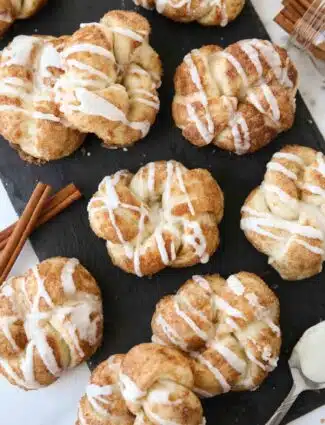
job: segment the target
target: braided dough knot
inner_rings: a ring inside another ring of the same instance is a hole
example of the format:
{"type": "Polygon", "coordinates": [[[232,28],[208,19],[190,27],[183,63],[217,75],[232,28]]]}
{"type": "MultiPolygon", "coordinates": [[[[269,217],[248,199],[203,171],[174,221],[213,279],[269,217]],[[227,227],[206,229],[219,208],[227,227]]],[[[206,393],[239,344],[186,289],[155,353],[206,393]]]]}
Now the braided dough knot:
{"type": "Polygon", "coordinates": [[[293,124],[295,113],[295,97],[297,89],[297,71],[285,50],[265,40],[252,39],[240,41],[231,45],[224,50],[215,45],[205,46],[186,55],[182,64],[178,67],[175,77],[175,95],[173,103],[173,114],[176,124],[182,131],[185,138],[195,145],[202,146],[212,143],[224,149],[235,152],[239,155],[256,151],[270,142],[277,134],[290,128],[293,124]]]}
{"type": "Polygon", "coordinates": [[[127,355],[123,356],[119,355],[111,357],[97,368],[92,375],[90,384],[86,390],[86,395],[80,400],[77,425],[90,425],[94,424],[101,425],[156,425],[176,423],[180,425],[204,425],[203,411],[200,401],[193,392],[194,379],[190,362],[187,357],[175,349],[154,344],[142,344],[131,349],[127,355]]]}
{"type": "Polygon", "coordinates": [[[267,167],[263,183],[249,195],[242,209],[241,227],[249,240],[258,250],[269,256],[269,263],[279,272],[283,279],[292,280],[304,279],[321,272],[325,254],[325,159],[324,154],[309,148],[300,146],[287,146],[273,156],[267,167]]]}
{"type": "Polygon", "coordinates": [[[33,15],[42,7],[47,3],[47,0],[1,0],[0,7],[0,35],[7,31],[9,27],[13,24],[16,19],[25,19],[33,15]]]}
{"type": "Polygon", "coordinates": [[[0,290],[0,372],[13,384],[27,390],[36,389],[53,383],[65,369],[74,367],[90,357],[96,350],[100,344],[102,336],[103,317],[100,291],[94,279],[76,259],[69,259],[57,257],[45,261],[31,269],[21,276],[12,278],[3,285],[0,290]]]}
{"type": "Polygon", "coordinates": [[[218,0],[214,1],[208,0],[133,0],[135,4],[150,9],[156,8],[157,11],[167,17],[173,20],[183,22],[188,22],[197,21],[201,24],[210,26],[219,25],[223,27],[236,18],[241,12],[245,4],[245,0],[218,0]]]}
{"type": "Polygon", "coordinates": [[[58,78],[63,72],[63,67],[60,54],[67,40],[67,37],[56,38],[52,37],[40,37],[19,35],[1,52],[0,67],[0,132],[26,158],[30,157],[42,160],[56,159],[70,154],[79,147],[84,138],[78,131],[70,128],[62,121],[59,110],[55,102],[54,86],[58,78]]]}
{"type": "Polygon", "coordinates": [[[176,347],[188,355],[191,360],[195,383],[195,393],[205,397],[211,397],[232,390],[236,391],[256,389],[276,366],[280,350],[281,338],[279,324],[279,303],[275,295],[261,279],[251,273],[241,272],[225,280],[218,275],[204,276],[195,276],[184,284],[176,295],[164,297],[158,304],[152,320],[153,342],[176,347]]]}
{"type": "Polygon", "coordinates": [[[65,73],[56,85],[57,93],[56,99],[67,120],[77,129],[86,133],[90,132],[98,135],[107,146],[122,146],[129,145],[146,136],[155,119],[160,106],[157,90],[161,82],[162,67],[158,55],[148,43],[150,31],[150,26],[147,20],[140,15],[133,12],[121,11],[111,11],[105,15],[99,23],[82,24],[80,30],[73,34],[62,54],[65,61],[65,73]]]}
{"type": "Polygon", "coordinates": [[[176,267],[186,267],[202,262],[207,262],[219,245],[219,236],[218,225],[223,217],[224,203],[222,191],[209,172],[203,169],[189,170],[176,161],[162,161],[147,164],[134,175],[127,171],[120,171],[112,176],[104,178],[88,206],[90,225],[96,234],[107,241],[107,248],[113,262],[124,270],[141,276],[154,274],[167,266],[176,267]]]}

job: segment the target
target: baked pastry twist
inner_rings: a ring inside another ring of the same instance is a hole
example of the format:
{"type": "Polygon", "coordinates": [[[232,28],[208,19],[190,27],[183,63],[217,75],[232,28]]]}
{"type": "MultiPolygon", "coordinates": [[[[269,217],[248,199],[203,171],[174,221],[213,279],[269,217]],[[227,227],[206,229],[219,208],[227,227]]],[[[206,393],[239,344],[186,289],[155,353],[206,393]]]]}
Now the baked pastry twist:
{"type": "Polygon", "coordinates": [[[259,277],[250,273],[242,272],[231,276],[226,280],[218,275],[203,276],[194,276],[181,287],[177,294],[163,298],[157,305],[152,321],[153,341],[175,347],[188,354],[191,361],[195,382],[195,392],[204,397],[210,397],[233,390],[234,391],[252,390],[258,387],[277,364],[281,343],[281,334],[279,326],[279,303],[277,297],[259,277]]]}
{"type": "Polygon", "coordinates": [[[191,425],[205,425],[203,410],[199,399],[193,392],[194,377],[189,359],[177,350],[173,348],[154,344],[142,344],[135,347],[125,356],[113,356],[99,366],[93,373],[90,384],[86,390],[86,394],[81,400],[79,407],[77,425],[155,425],[168,424],[191,425]]]}
{"type": "Polygon", "coordinates": [[[3,35],[9,28],[13,24],[15,20],[20,19],[24,19],[28,18],[36,13],[42,7],[47,3],[47,0],[0,0],[0,35],[3,35]]]}
{"type": "Polygon", "coordinates": [[[201,169],[189,170],[176,161],[161,161],[150,163],[143,167],[134,175],[125,169],[103,179],[88,206],[90,225],[97,236],[107,241],[107,249],[113,263],[127,272],[141,276],[154,274],[166,267],[188,267],[200,262],[205,263],[218,247],[219,243],[218,225],[223,217],[224,205],[223,193],[217,183],[208,171],[201,169]]]}
{"type": "Polygon", "coordinates": [[[280,351],[281,333],[279,326],[279,302],[275,295],[262,280],[255,275],[245,272],[241,272],[225,280],[218,275],[204,276],[194,276],[173,296],[167,296],[158,303],[152,320],[153,344],[141,344],[130,350],[128,354],[113,356],[98,366],[92,375],[90,383],[79,405],[77,425],[154,425],[169,424],[190,425],[205,425],[201,403],[195,394],[205,397],[211,397],[226,391],[254,389],[260,385],[269,372],[275,368],[280,351]]]}
{"type": "Polygon", "coordinates": [[[176,124],[182,131],[184,137],[193,144],[201,147],[211,143],[240,155],[258,150],[267,144],[279,133],[289,129],[293,125],[295,114],[295,97],[297,90],[298,75],[295,67],[285,50],[265,40],[252,39],[240,41],[231,45],[224,50],[215,44],[196,49],[186,55],[183,62],[177,69],[174,80],[176,92],[173,103],[173,116],[176,124]]]}
{"type": "Polygon", "coordinates": [[[95,280],[77,260],[58,257],[44,261],[21,276],[10,279],[0,288],[0,372],[13,384],[27,390],[37,389],[51,384],[57,379],[64,370],[74,367],[90,357],[96,350],[101,343],[103,322],[101,296],[100,291],[95,280]]]}
{"type": "Polygon", "coordinates": [[[121,147],[129,145],[146,136],[156,117],[159,107],[159,100],[156,88],[160,87],[162,70],[158,54],[148,44],[150,29],[148,21],[140,15],[133,12],[123,11],[111,11],[104,16],[100,23],[83,24],[80,29],[69,40],[62,54],[65,61],[65,72],[57,83],[57,93],[56,100],[69,123],[80,131],[94,133],[103,140],[105,145],[109,147],[121,147]]]}
{"type": "Polygon", "coordinates": [[[66,36],[60,38],[28,36],[21,35],[17,37],[2,51],[0,59],[0,132],[20,153],[24,159],[46,161],[57,159],[70,154],[81,145],[84,138],[79,132],[72,128],[61,118],[59,109],[54,101],[54,86],[58,78],[63,72],[60,54],[67,40],[66,36]]]}
{"type": "Polygon", "coordinates": [[[158,12],[175,21],[186,22],[198,21],[201,25],[214,26],[218,25],[224,27],[231,21],[233,21],[241,12],[245,4],[245,0],[218,0],[214,1],[208,0],[133,0],[135,4],[150,9],[156,8],[158,12]]]}
{"type": "Polygon", "coordinates": [[[325,256],[325,159],[324,154],[307,147],[293,145],[284,148],[273,156],[267,167],[263,183],[249,195],[242,209],[241,227],[249,241],[260,251],[269,257],[269,262],[279,273],[284,280],[299,280],[313,276],[321,271],[325,256]]]}

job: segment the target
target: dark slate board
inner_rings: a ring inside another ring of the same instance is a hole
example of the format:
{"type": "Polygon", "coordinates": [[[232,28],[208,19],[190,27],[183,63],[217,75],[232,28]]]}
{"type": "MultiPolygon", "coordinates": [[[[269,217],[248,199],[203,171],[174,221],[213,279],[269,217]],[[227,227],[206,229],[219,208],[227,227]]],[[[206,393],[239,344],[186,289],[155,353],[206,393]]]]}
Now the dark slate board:
{"type": "MultiPolygon", "coordinates": [[[[90,135],[84,146],[90,157],[80,150],[69,158],[40,167],[23,163],[5,141],[0,141],[0,177],[5,183],[17,212],[21,211],[37,180],[41,180],[59,188],[72,181],[80,187],[85,195],[85,199],[39,230],[32,237],[33,246],[41,260],[57,255],[76,256],[96,277],[102,289],[105,309],[105,334],[103,346],[89,363],[92,368],[113,353],[125,352],[137,343],[148,341],[151,335],[150,321],[156,303],[162,296],[173,292],[193,274],[218,272],[225,276],[243,270],[257,273],[267,281],[280,297],[282,310],[283,348],[279,366],[256,393],[237,393],[221,396],[204,402],[209,425],[261,425],[265,423],[290,389],[291,379],[287,365],[289,354],[304,330],[325,318],[325,296],[324,273],[301,283],[284,283],[274,270],[267,265],[266,257],[260,254],[248,243],[239,227],[240,208],[249,192],[262,181],[265,170],[265,166],[272,154],[286,144],[302,144],[319,149],[325,148],[324,142],[302,100],[298,96],[296,124],[292,130],[282,135],[268,147],[251,156],[239,157],[211,147],[199,150],[183,139],[179,130],[173,125],[170,109],[173,93],[173,76],[176,67],[187,52],[204,44],[216,43],[225,46],[240,39],[253,37],[268,38],[266,33],[252,6],[248,4],[240,18],[226,28],[205,28],[195,24],[185,25],[177,24],[153,12],[137,9],[149,19],[153,27],[152,44],[160,54],[164,65],[164,79],[160,94],[162,107],[157,122],[145,140],[137,144],[126,152],[104,150],[95,136],[90,135]],[[148,161],[174,158],[190,168],[199,167],[208,168],[220,184],[225,193],[226,205],[225,215],[221,228],[222,243],[220,248],[208,264],[181,270],[166,270],[150,279],[128,275],[112,265],[107,256],[104,244],[90,230],[87,217],[86,204],[103,176],[125,168],[135,171],[148,161]]],[[[71,33],[83,22],[97,21],[109,9],[119,8],[136,9],[131,0],[96,0],[54,0],[35,17],[29,21],[17,23],[1,43],[4,47],[14,35],[35,33],[58,35],[71,33]]],[[[325,403],[325,392],[309,393],[301,397],[287,418],[291,420],[325,403]]]]}

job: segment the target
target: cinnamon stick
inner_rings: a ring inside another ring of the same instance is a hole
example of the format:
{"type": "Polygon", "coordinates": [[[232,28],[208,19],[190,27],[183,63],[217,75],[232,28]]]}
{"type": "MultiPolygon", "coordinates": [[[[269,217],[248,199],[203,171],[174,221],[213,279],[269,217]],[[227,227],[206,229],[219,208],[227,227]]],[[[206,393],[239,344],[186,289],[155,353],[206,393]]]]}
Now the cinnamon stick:
{"type": "Polygon", "coordinates": [[[9,274],[27,239],[33,230],[51,191],[51,186],[42,183],[38,183],[22,215],[12,233],[0,258],[0,285],[4,282],[9,274]]]}
{"type": "MultiPolygon", "coordinates": [[[[45,205],[43,210],[36,224],[36,228],[47,222],[60,213],[74,202],[81,198],[82,194],[74,184],[70,184],[62,189],[53,196],[49,198],[45,205]]],[[[7,245],[8,240],[14,229],[17,224],[17,222],[0,232],[0,251],[7,245]]]]}

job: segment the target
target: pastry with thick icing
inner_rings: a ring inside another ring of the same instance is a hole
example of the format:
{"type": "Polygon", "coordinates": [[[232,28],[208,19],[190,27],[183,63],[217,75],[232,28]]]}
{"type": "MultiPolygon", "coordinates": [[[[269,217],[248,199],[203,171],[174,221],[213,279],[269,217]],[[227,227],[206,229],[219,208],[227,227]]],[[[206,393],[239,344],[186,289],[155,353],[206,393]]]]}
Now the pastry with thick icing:
{"type": "Polygon", "coordinates": [[[186,353],[190,357],[195,380],[195,392],[204,397],[211,397],[231,391],[253,390],[260,386],[267,376],[277,365],[281,344],[281,332],[279,326],[279,302],[276,296],[261,278],[251,273],[241,272],[231,276],[226,280],[218,275],[194,276],[183,285],[176,294],[165,297],[157,305],[152,321],[153,341],[164,345],[173,346],[186,353]]]}
{"type": "Polygon", "coordinates": [[[9,279],[0,289],[0,372],[9,382],[26,390],[33,390],[49,385],[58,379],[63,372],[78,365],[89,358],[97,349],[101,343],[103,326],[102,304],[100,291],[95,280],[85,268],[75,259],[56,257],[47,260],[32,268],[23,275],[9,279]]]}
{"type": "Polygon", "coordinates": [[[205,420],[201,403],[198,396],[194,394],[194,378],[189,358],[172,347],[165,347],[160,345],[147,343],[139,345],[130,350],[125,356],[121,355],[113,356],[103,363],[93,372],[90,383],[86,389],[86,393],[80,401],[76,425],[155,425],[168,424],[191,425],[205,425],[205,420]]]}
{"type": "Polygon", "coordinates": [[[249,241],[261,252],[269,256],[269,262],[285,280],[301,280],[315,275],[321,272],[325,256],[325,158],[324,154],[307,147],[292,145],[284,148],[274,155],[267,165],[267,170],[261,185],[252,191],[246,200],[242,210],[241,227],[249,241]]]}
{"type": "Polygon", "coordinates": [[[56,85],[56,99],[65,118],[73,127],[84,133],[95,133],[104,143],[108,147],[124,147],[130,145],[143,138],[147,135],[151,126],[154,122],[160,106],[157,89],[161,83],[162,68],[159,57],[149,44],[149,37],[151,30],[149,23],[145,18],[134,12],[114,10],[109,12],[97,23],[82,24],[80,29],[69,39],[62,53],[65,71],[56,85]]]}
{"type": "Polygon", "coordinates": [[[203,169],[188,169],[176,161],[160,161],[150,163],[143,167],[134,175],[125,169],[103,179],[88,206],[90,225],[95,234],[106,241],[108,252],[114,264],[126,271],[140,276],[151,275],[167,267],[187,267],[200,263],[206,263],[219,246],[219,235],[218,226],[223,216],[224,208],[224,198],[221,189],[210,173],[203,169]]]}
{"type": "Polygon", "coordinates": [[[84,135],[72,127],[63,119],[58,106],[55,102],[55,85],[60,75],[64,72],[62,60],[60,55],[67,41],[67,37],[58,38],[20,35],[14,38],[12,42],[1,52],[0,61],[0,134],[19,152],[23,159],[33,161],[44,162],[68,156],[80,146],[84,139],[84,135]]]}
{"type": "Polygon", "coordinates": [[[152,320],[153,344],[141,344],[133,348],[125,355],[113,356],[99,365],[92,375],[86,391],[79,404],[77,425],[159,425],[163,424],[202,425],[206,423],[199,397],[211,397],[230,391],[240,391],[256,389],[276,366],[281,347],[281,332],[279,326],[279,302],[276,296],[258,276],[244,271],[231,276],[226,280],[218,275],[195,276],[184,284],[175,295],[165,297],[158,303],[152,320]]]}
{"type": "Polygon", "coordinates": [[[136,5],[139,5],[147,9],[155,9],[161,14],[175,21],[186,23],[189,22],[196,21],[203,25],[210,26],[220,26],[225,27],[230,22],[237,18],[242,11],[245,4],[245,0],[163,0],[133,0],[136,5]]]}
{"type": "Polygon", "coordinates": [[[177,69],[174,80],[175,86],[175,96],[173,102],[173,116],[177,127],[181,129],[184,137],[192,144],[201,147],[211,144],[240,155],[253,152],[263,147],[272,141],[278,134],[291,128],[294,122],[296,105],[295,98],[297,90],[298,78],[297,70],[284,49],[266,40],[249,39],[237,42],[223,49],[216,45],[209,45],[192,51],[186,55],[182,63],[177,69]]]}

